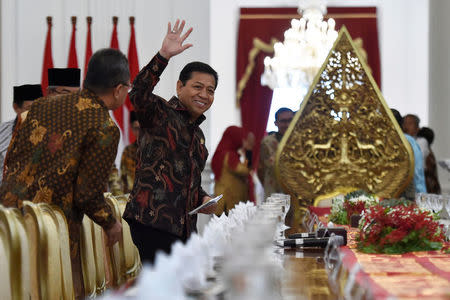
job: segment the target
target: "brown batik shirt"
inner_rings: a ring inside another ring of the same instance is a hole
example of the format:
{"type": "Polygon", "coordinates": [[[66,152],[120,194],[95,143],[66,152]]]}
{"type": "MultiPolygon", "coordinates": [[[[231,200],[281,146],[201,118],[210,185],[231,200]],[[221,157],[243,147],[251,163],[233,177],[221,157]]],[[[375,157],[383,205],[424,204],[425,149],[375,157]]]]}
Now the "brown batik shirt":
{"type": "Polygon", "coordinates": [[[194,123],[190,122],[190,114],[182,104],[177,97],[172,97],[169,102],[154,94],[153,90],[168,61],[158,54],[143,68],[134,80],[134,87],[130,94],[130,98],[135,108],[140,125],[135,182],[123,218],[130,220],[135,220],[146,225],[183,237],[189,237],[190,233],[196,230],[196,215],[189,217],[188,212],[201,204],[203,197],[207,195],[201,187],[201,173],[204,167],[208,154],[203,133],[198,125],[206,118],[202,115],[194,123]]]}
{"type": "Polygon", "coordinates": [[[135,177],[135,172],[137,161],[137,142],[135,142],[127,146],[126,146],[122,154],[120,167],[121,177],[123,188],[123,193],[126,194],[131,192],[133,185],[135,177]]]}
{"type": "Polygon", "coordinates": [[[111,167],[115,158],[120,134],[102,101],[89,91],[84,90],[77,93],[35,100],[20,128],[16,133],[5,160],[5,176],[0,189],[0,202],[6,206],[21,207],[24,200],[31,200],[36,203],[44,202],[54,204],[62,208],[68,221],[71,245],[71,258],[78,256],[78,246],[82,218],[84,213],[105,229],[111,228],[115,221],[111,210],[104,200],[103,193],[111,167]]]}

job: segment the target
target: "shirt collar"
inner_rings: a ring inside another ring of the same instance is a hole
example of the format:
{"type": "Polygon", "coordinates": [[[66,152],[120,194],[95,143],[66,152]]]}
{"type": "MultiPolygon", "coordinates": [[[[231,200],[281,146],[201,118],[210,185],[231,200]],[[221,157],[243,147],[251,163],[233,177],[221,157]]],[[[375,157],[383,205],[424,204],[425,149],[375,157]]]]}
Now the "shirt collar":
{"type": "Polygon", "coordinates": [[[93,101],[99,104],[103,107],[107,109],[107,108],[104,102],[93,92],[87,89],[82,89],[80,93],[80,97],[85,98],[89,98],[93,101]]]}
{"type": "MultiPolygon", "coordinates": [[[[191,117],[187,109],[176,96],[174,96],[169,100],[168,104],[176,110],[182,112],[182,114],[189,123],[190,123],[190,117],[191,117]]],[[[197,126],[201,124],[206,118],[203,113],[201,116],[197,118],[197,119],[193,124],[197,125],[197,126]]]]}

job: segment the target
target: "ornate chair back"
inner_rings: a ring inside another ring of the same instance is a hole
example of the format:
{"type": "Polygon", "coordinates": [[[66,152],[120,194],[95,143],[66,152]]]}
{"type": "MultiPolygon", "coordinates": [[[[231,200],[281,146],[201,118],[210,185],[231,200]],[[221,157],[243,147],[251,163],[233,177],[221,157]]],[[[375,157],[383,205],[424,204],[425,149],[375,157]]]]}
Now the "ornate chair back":
{"type": "MultiPolygon", "coordinates": [[[[130,228],[127,222],[122,219],[123,241],[124,248],[125,270],[125,279],[127,280],[136,277],[142,267],[138,249],[133,243],[131,235],[130,228]]],[[[120,214],[123,215],[126,205],[128,201],[127,197],[123,196],[124,197],[118,196],[120,197],[116,197],[119,205],[120,214]]]]}
{"type": "Polygon", "coordinates": [[[31,294],[30,279],[30,269],[29,242],[22,216],[17,208],[6,208],[0,205],[0,292],[2,299],[9,300],[16,300],[29,299],[31,294]]]}
{"type": "Polygon", "coordinates": [[[71,262],[70,251],[70,244],[69,237],[68,224],[65,216],[63,211],[59,207],[54,205],[50,205],[52,212],[48,211],[49,206],[43,204],[39,204],[42,208],[44,213],[54,214],[58,223],[58,232],[60,244],[60,254],[62,277],[62,287],[63,291],[64,299],[73,299],[74,295],[74,290],[73,283],[71,262]]]}
{"type": "MultiPolygon", "coordinates": [[[[118,287],[124,282],[125,278],[125,265],[124,242],[122,238],[119,242],[110,247],[105,244],[107,240],[106,235],[104,235],[105,249],[106,261],[105,265],[107,269],[106,273],[110,276],[108,283],[111,287],[118,287]]],[[[122,220],[121,216],[118,202],[113,195],[109,193],[105,193],[105,199],[108,204],[111,208],[116,219],[122,220]]]]}
{"type": "Polygon", "coordinates": [[[106,279],[105,258],[105,254],[106,248],[104,247],[102,230],[103,229],[92,221],[92,232],[94,252],[95,257],[96,275],[96,288],[97,294],[103,293],[106,289],[106,279]]]}
{"type": "Polygon", "coordinates": [[[80,249],[82,266],[82,270],[84,286],[86,296],[91,298],[95,297],[97,293],[96,286],[96,260],[94,247],[93,234],[93,223],[91,219],[86,216],[84,216],[82,223],[80,245],[80,249]]]}
{"type": "Polygon", "coordinates": [[[67,224],[61,220],[61,212],[55,213],[51,206],[45,203],[35,204],[24,200],[23,205],[25,223],[31,246],[30,254],[31,266],[31,275],[32,299],[73,299],[74,295],[73,286],[71,285],[72,279],[68,232],[67,224]]]}

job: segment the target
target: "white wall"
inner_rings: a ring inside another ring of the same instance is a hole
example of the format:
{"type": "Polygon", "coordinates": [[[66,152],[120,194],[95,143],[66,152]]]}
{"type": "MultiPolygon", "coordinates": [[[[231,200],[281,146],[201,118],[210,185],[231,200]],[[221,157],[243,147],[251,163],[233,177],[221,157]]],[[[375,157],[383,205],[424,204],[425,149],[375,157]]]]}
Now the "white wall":
{"type": "MultiPolygon", "coordinates": [[[[450,74],[450,37],[446,33],[450,27],[450,20],[447,13],[450,9],[450,1],[444,0],[433,0],[430,4],[430,55],[429,59],[430,65],[430,127],[434,129],[435,133],[435,141],[433,145],[433,149],[437,160],[446,159],[450,159],[450,120],[449,116],[450,108],[450,100],[449,102],[450,88],[449,82],[450,74]]],[[[440,183],[444,191],[448,193],[450,190],[450,174],[440,167],[438,167],[440,183]]]]}
{"type": "MultiPolygon", "coordinates": [[[[86,33],[86,15],[93,15],[93,50],[109,45],[112,27],[111,17],[115,15],[119,16],[119,42],[121,50],[126,53],[128,48],[129,32],[128,17],[133,14],[136,18],[137,43],[140,66],[143,67],[159,48],[168,21],[173,20],[177,17],[185,18],[194,29],[190,40],[195,46],[171,61],[156,90],[160,95],[167,98],[174,94],[176,80],[181,67],[187,62],[194,60],[209,62],[219,73],[219,83],[214,104],[207,115],[207,121],[203,126],[211,156],[227,125],[240,124],[240,113],[235,104],[236,46],[240,7],[264,7],[297,6],[298,0],[188,0],[98,0],[94,1],[82,0],[77,1],[61,0],[1,0],[1,122],[14,117],[12,107],[12,86],[28,83],[40,83],[46,29],[46,15],[54,16],[53,39],[53,57],[56,68],[66,66],[71,29],[70,16],[74,15],[78,16],[77,45],[79,66],[84,66],[84,53],[86,33]]],[[[423,121],[423,126],[428,123],[428,4],[430,0],[415,0],[413,5],[407,0],[328,0],[329,6],[377,6],[379,15],[379,29],[383,93],[389,105],[398,109],[403,113],[416,112],[423,121]]]]}
{"type": "Polygon", "coordinates": [[[66,67],[70,40],[71,26],[70,17],[74,15],[78,17],[77,26],[77,48],[79,67],[84,68],[84,61],[86,33],[86,16],[93,16],[92,35],[93,51],[110,45],[112,26],[112,16],[119,16],[118,33],[120,49],[126,54],[128,50],[129,36],[129,16],[136,16],[136,36],[140,66],[143,67],[159,49],[163,37],[166,31],[168,21],[174,21],[177,16],[185,18],[189,26],[195,27],[190,39],[194,46],[180,56],[173,59],[162,77],[157,89],[163,97],[170,97],[174,94],[176,80],[181,67],[187,62],[195,60],[209,61],[209,0],[192,0],[188,1],[180,0],[98,0],[94,1],[82,0],[78,1],[60,0],[1,0],[1,14],[2,48],[1,67],[2,79],[1,84],[2,90],[1,121],[11,119],[14,115],[11,105],[12,101],[12,86],[30,83],[40,83],[41,79],[42,64],[46,33],[46,16],[53,15],[53,58],[55,67],[66,67]]]}
{"type": "MultiPolygon", "coordinates": [[[[71,16],[78,16],[76,41],[79,67],[84,68],[85,45],[87,25],[85,16],[92,16],[92,46],[94,51],[109,46],[112,32],[112,16],[119,16],[118,31],[119,47],[127,55],[130,33],[129,16],[135,16],[136,38],[140,67],[144,66],[160,48],[169,21],[175,22],[176,17],[184,18],[189,26],[195,28],[188,41],[195,45],[183,54],[172,59],[155,90],[159,94],[167,99],[174,95],[176,83],[181,68],[188,62],[196,60],[209,62],[209,0],[151,0],[98,0],[94,1],[84,0],[75,1],[63,0],[1,0],[1,45],[2,49],[1,64],[1,122],[15,117],[12,107],[13,86],[31,83],[36,84],[41,82],[42,63],[47,29],[46,16],[53,16],[52,45],[54,67],[66,67],[71,33],[71,16]]],[[[116,164],[118,166],[124,145],[120,142],[116,164]]],[[[208,137],[209,118],[202,125],[208,137]]]]}

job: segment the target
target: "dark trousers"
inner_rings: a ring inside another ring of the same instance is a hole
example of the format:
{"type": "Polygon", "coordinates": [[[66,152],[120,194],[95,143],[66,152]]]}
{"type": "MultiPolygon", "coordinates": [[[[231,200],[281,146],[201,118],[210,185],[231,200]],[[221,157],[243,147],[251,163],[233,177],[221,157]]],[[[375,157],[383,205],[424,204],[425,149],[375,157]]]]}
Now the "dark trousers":
{"type": "Polygon", "coordinates": [[[131,236],[134,243],[138,249],[140,257],[142,263],[148,263],[153,264],[155,259],[155,255],[158,250],[161,250],[168,254],[170,254],[172,246],[176,241],[180,240],[184,243],[186,240],[186,238],[177,236],[167,232],[159,230],[149,226],[143,224],[136,221],[127,220],[130,227],[131,236]]]}

